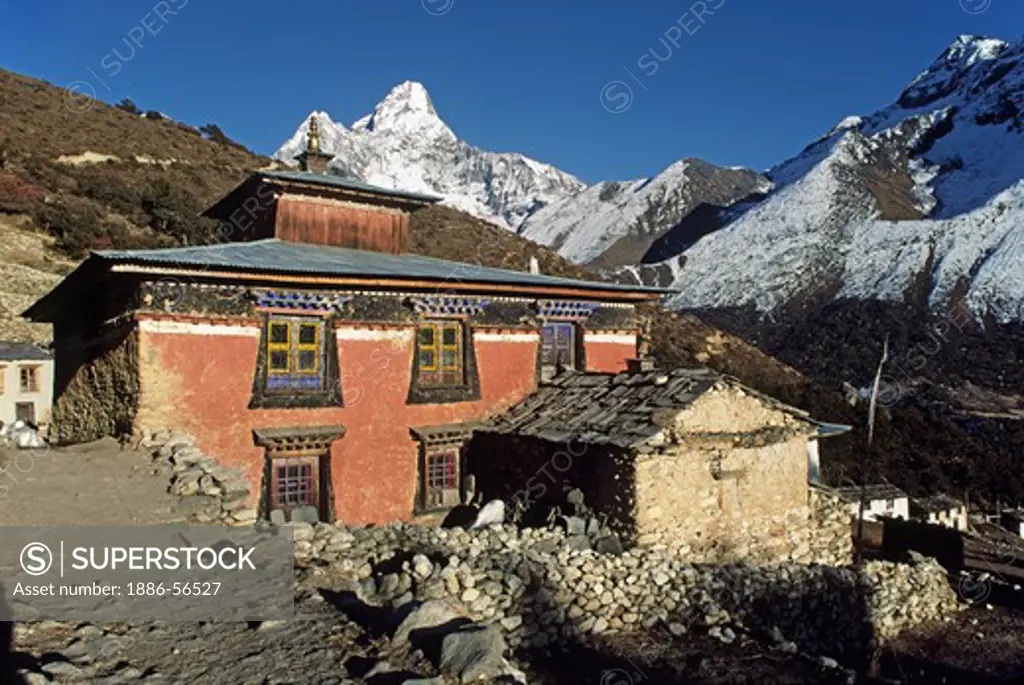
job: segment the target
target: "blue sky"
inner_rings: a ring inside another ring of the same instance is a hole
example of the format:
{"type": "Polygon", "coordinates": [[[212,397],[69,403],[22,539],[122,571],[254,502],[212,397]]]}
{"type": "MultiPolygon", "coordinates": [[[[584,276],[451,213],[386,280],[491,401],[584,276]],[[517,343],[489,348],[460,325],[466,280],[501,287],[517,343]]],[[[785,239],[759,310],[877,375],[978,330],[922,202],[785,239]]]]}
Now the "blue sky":
{"type": "Polygon", "coordinates": [[[259,152],[272,153],[311,109],[323,109],[347,125],[366,112],[397,83],[411,78],[425,83],[441,116],[461,138],[483,148],[526,153],[591,181],[651,175],[680,157],[697,156],[719,164],[765,168],[793,154],[846,115],[869,112],[892,101],[904,85],[961,33],[1016,39],[1024,30],[1024,3],[1020,0],[691,0],[513,0],[322,0],[317,2],[256,0],[112,0],[86,3],[79,0],[0,0],[0,66],[61,85],[84,80],[107,102],[130,97],[145,109],[157,109],[190,124],[217,123],[231,136],[259,152]]]}

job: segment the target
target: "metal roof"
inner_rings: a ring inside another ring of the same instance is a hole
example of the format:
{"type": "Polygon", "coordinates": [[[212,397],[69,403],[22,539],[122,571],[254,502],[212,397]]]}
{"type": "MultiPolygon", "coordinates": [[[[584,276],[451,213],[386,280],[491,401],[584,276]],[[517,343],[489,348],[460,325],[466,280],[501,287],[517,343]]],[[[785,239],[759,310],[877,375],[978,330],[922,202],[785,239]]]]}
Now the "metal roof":
{"type": "Polygon", "coordinates": [[[285,180],[329,186],[349,190],[372,193],[432,203],[440,201],[442,198],[430,195],[390,189],[372,185],[356,180],[332,174],[295,170],[275,170],[271,171],[257,171],[257,175],[285,180]]]}
{"type": "Polygon", "coordinates": [[[831,423],[827,422],[815,421],[819,428],[818,437],[830,437],[845,434],[851,432],[854,426],[843,424],[831,423]]]}
{"type": "Polygon", "coordinates": [[[397,255],[371,251],[303,243],[294,243],[273,238],[254,241],[227,243],[217,245],[143,250],[111,250],[94,252],[95,257],[110,263],[231,270],[246,272],[302,274],[345,277],[359,277],[438,281],[453,286],[476,283],[507,284],[528,287],[570,287],[575,289],[611,292],[664,294],[671,291],[664,289],[604,282],[578,280],[488,267],[409,254],[397,255]]]}
{"type": "Polygon", "coordinates": [[[0,344],[0,360],[5,361],[38,360],[49,360],[53,358],[52,351],[31,343],[2,341],[0,344]]]}

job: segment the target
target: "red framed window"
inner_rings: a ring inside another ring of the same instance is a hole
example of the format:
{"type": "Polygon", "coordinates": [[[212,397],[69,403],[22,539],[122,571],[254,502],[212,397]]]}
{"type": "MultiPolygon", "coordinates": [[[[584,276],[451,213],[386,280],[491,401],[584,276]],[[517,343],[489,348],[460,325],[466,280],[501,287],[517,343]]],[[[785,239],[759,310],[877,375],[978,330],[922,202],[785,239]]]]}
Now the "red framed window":
{"type": "Polygon", "coordinates": [[[460,450],[456,448],[449,448],[444,450],[435,449],[428,451],[425,456],[423,480],[423,506],[427,509],[431,509],[455,506],[460,503],[459,454],[460,450]]]}
{"type": "Polygon", "coordinates": [[[273,459],[271,465],[272,471],[271,508],[285,510],[309,506],[318,507],[318,457],[305,457],[303,458],[285,458],[273,459]]]}

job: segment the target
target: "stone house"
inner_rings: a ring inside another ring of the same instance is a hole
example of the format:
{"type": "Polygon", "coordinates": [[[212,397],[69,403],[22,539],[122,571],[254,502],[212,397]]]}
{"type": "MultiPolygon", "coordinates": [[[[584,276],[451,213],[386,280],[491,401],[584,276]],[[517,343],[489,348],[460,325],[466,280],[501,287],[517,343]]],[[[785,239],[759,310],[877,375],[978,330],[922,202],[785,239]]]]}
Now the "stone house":
{"type": "Polygon", "coordinates": [[[31,343],[17,342],[0,342],[0,422],[7,424],[19,421],[45,430],[50,418],[53,383],[53,356],[51,352],[31,343]]]}
{"type": "MultiPolygon", "coordinates": [[[[796,547],[811,545],[814,527],[811,491],[808,482],[808,443],[822,436],[822,426],[805,413],[741,385],[737,380],[705,368],[615,374],[568,371],[557,376],[521,403],[479,428],[471,441],[469,469],[485,497],[500,497],[518,504],[526,515],[551,506],[565,506],[565,492],[581,490],[589,507],[607,518],[607,524],[628,544],[685,545],[694,551],[713,545],[743,558],[759,550],[771,556],[792,554],[796,547]]],[[[849,539],[849,520],[840,515],[836,535],[849,539]]]]}
{"type": "Polygon", "coordinates": [[[188,432],[202,451],[243,472],[252,486],[252,505],[263,519],[320,519],[362,524],[434,516],[467,498],[463,453],[471,425],[522,401],[536,389],[540,378],[561,367],[619,373],[637,353],[637,303],[656,301],[665,291],[647,287],[575,280],[406,254],[410,215],[438,198],[375,187],[323,173],[328,157],[319,151],[315,119],[299,171],[258,170],[205,213],[223,223],[223,244],[168,249],[95,252],[25,314],[30,320],[53,323],[56,366],[52,436],[63,443],[173,428],[188,432]]]}

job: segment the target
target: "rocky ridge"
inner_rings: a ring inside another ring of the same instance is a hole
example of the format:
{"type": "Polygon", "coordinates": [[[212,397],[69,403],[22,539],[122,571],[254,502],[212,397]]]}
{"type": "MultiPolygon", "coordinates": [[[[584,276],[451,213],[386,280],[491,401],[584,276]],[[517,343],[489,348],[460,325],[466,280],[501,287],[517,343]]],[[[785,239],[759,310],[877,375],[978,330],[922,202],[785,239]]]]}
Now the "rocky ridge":
{"type": "Polygon", "coordinates": [[[868,116],[847,118],[799,154],[767,172],[775,187],[764,201],[746,204],[741,211],[721,210],[714,230],[691,246],[679,244],[679,254],[647,269],[660,267],[661,281],[679,291],[669,305],[685,309],[751,306],[762,312],[809,300],[827,302],[838,298],[900,302],[920,283],[926,283],[925,302],[935,312],[962,302],[979,317],[987,315],[1002,323],[1024,319],[1024,244],[1020,219],[1024,211],[1024,165],[1020,164],[1024,127],[1024,40],[1012,43],[966,36],[959,38],[902,92],[894,104],[868,116]]]}

